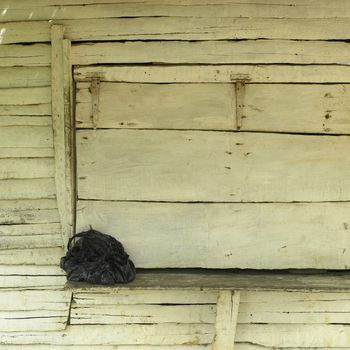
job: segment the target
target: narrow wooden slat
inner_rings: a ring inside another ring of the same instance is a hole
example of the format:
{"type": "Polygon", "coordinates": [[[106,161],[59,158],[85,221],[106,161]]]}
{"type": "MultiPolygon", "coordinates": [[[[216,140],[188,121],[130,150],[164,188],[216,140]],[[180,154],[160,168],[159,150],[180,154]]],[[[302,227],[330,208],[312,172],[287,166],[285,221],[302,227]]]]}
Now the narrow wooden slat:
{"type": "Polygon", "coordinates": [[[36,20],[88,18],[129,17],[151,16],[184,16],[207,17],[265,17],[269,18],[273,17],[278,18],[327,18],[329,17],[346,18],[350,16],[350,9],[346,1],[341,1],[331,2],[323,0],[318,2],[302,1],[289,1],[287,5],[276,1],[246,1],[243,3],[235,1],[227,1],[218,3],[215,1],[189,1],[176,3],[168,1],[155,1],[139,3],[138,1],[129,1],[126,3],[116,3],[112,1],[85,0],[73,1],[69,0],[65,1],[27,1],[9,0],[6,5],[0,7],[1,16],[0,21],[13,21],[36,20]]]}
{"type": "Polygon", "coordinates": [[[63,247],[61,234],[60,232],[56,234],[45,234],[30,236],[22,236],[18,235],[10,236],[0,236],[0,250],[6,249],[28,249],[35,248],[58,247],[63,247]]]}
{"type": "Polygon", "coordinates": [[[217,313],[215,327],[215,335],[213,345],[213,350],[225,349],[230,350],[234,350],[234,345],[237,322],[237,318],[239,309],[240,292],[234,291],[221,291],[219,294],[217,304],[217,313]]]}
{"type": "Polygon", "coordinates": [[[51,103],[40,103],[42,104],[24,105],[0,105],[0,116],[44,116],[51,115],[51,103]]]}
{"type": "Polygon", "coordinates": [[[35,44],[31,45],[1,45],[0,50],[0,66],[3,67],[26,66],[49,66],[51,61],[50,52],[51,52],[50,45],[46,44],[35,44]]]}
{"type": "Polygon", "coordinates": [[[47,223],[43,224],[33,224],[11,225],[0,225],[0,237],[9,236],[29,236],[40,235],[55,234],[59,233],[61,228],[59,223],[47,223]]]}
{"type": "Polygon", "coordinates": [[[54,176],[54,162],[52,158],[33,158],[29,159],[25,158],[18,158],[14,159],[0,159],[0,180],[7,179],[33,178],[48,178],[54,176]]]}
{"type": "Polygon", "coordinates": [[[225,130],[234,128],[234,110],[235,98],[233,84],[172,84],[168,85],[152,84],[136,84],[104,83],[100,84],[99,101],[99,117],[97,121],[92,120],[92,98],[88,85],[83,83],[77,85],[76,124],[77,128],[157,128],[194,129],[221,129],[225,130]]]}
{"type": "Polygon", "coordinates": [[[0,127],[0,147],[3,148],[3,147],[8,148],[8,147],[21,148],[25,147],[32,148],[47,148],[52,147],[52,128],[39,126],[38,127],[32,126],[10,126],[6,127],[0,127]]]}
{"type": "MultiPolygon", "coordinates": [[[[212,350],[211,344],[206,345],[164,345],[160,346],[156,345],[118,345],[117,350],[212,350]]],[[[77,345],[79,346],[69,345],[50,345],[50,349],[55,350],[116,350],[116,346],[96,345],[89,345],[85,346],[77,345]]],[[[38,350],[47,349],[47,345],[35,344],[37,345],[2,345],[4,350],[38,350]]],[[[334,350],[349,350],[342,347],[342,349],[331,349],[334,350]]],[[[307,350],[305,349],[294,349],[297,350],[307,350]]],[[[320,349],[314,349],[317,350],[322,350],[320,349]]],[[[242,350],[247,350],[246,348],[242,350]]]]}
{"type": "MultiPolygon", "coordinates": [[[[53,290],[62,289],[66,281],[66,276],[0,276],[0,288],[4,290],[41,289],[51,289],[53,290]]],[[[34,248],[29,246],[28,248],[34,248]]],[[[45,334],[44,332],[40,334],[45,334]]]]}
{"type": "Polygon", "coordinates": [[[22,264],[50,265],[57,265],[61,258],[64,254],[63,248],[59,247],[53,248],[38,248],[24,249],[0,250],[0,264],[4,265],[7,264],[11,265],[22,264]]]}
{"type": "Polygon", "coordinates": [[[0,44],[4,44],[23,43],[27,42],[31,43],[42,42],[50,42],[50,25],[47,21],[37,22],[27,22],[5,23],[1,24],[0,44]]]}
{"type": "Polygon", "coordinates": [[[20,88],[0,89],[0,105],[34,105],[46,103],[51,103],[51,95],[49,87],[31,87],[29,88],[20,88]]]}
{"type": "Polygon", "coordinates": [[[23,147],[17,148],[1,147],[0,150],[0,158],[22,158],[26,157],[31,158],[42,158],[53,157],[53,148],[41,148],[23,147]]]}
{"type": "Polygon", "coordinates": [[[196,202],[200,201],[211,202],[242,202],[347,201],[350,197],[350,173],[350,168],[345,155],[347,149],[350,145],[350,137],[289,135],[254,133],[235,133],[196,131],[166,131],[122,130],[112,130],[82,131],[77,132],[78,176],[79,199],[125,200],[166,201],[196,202]]]}
{"type": "Polygon", "coordinates": [[[52,198],[56,197],[55,183],[53,178],[42,178],[38,179],[32,179],[0,180],[0,200],[27,199],[52,198]]]}
{"type": "Polygon", "coordinates": [[[0,81],[0,88],[6,88],[29,87],[38,87],[49,86],[51,78],[50,75],[50,68],[48,67],[2,67],[0,70],[0,75],[2,78],[0,81]]]}
{"type": "Polygon", "coordinates": [[[137,267],[153,268],[180,267],[228,268],[236,267],[261,269],[306,268],[321,268],[343,269],[349,266],[350,253],[347,245],[349,203],[295,203],[283,204],[279,203],[259,204],[248,203],[222,204],[140,203],[129,203],[105,201],[79,201],[77,213],[77,232],[88,229],[90,224],[96,229],[114,236],[123,242],[137,267]],[[259,246],[259,255],[255,254],[257,245],[259,246]],[[266,236],[270,238],[266,244],[266,236]],[[147,241],[141,238],[147,236],[147,241]]]}
{"type": "Polygon", "coordinates": [[[218,293],[215,291],[204,291],[179,289],[165,290],[133,290],[132,292],[117,288],[118,289],[112,289],[108,291],[102,291],[76,290],[73,294],[73,300],[76,305],[81,305],[82,307],[85,305],[95,306],[102,305],[119,305],[160,304],[171,305],[184,304],[182,305],[193,304],[199,305],[202,304],[216,304],[218,293]]]}
{"type": "Polygon", "coordinates": [[[275,325],[271,324],[267,325],[256,324],[248,325],[243,325],[239,324],[237,328],[236,337],[236,342],[248,342],[267,347],[274,347],[278,346],[280,348],[300,347],[311,348],[318,347],[323,348],[344,347],[348,347],[349,343],[350,325],[299,325],[289,324],[275,325]]]}
{"type": "Polygon", "coordinates": [[[237,42],[229,41],[186,42],[176,41],[150,42],[100,43],[72,45],[72,65],[80,65],[114,63],[160,63],[221,64],[267,64],[271,63],[316,64],[329,64],[348,65],[348,58],[350,54],[350,48],[347,43],[335,42],[307,41],[269,40],[249,40],[237,42]]]}
{"type": "Polygon", "coordinates": [[[72,232],[72,225],[71,216],[72,211],[70,206],[72,194],[70,190],[71,186],[70,169],[67,169],[67,165],[71,164],[70,157],[71,157],[70,144],[67,140],[66,127],[67,111],[71,111],[69,103],[70,94],[65,92],[67,89],[67,84],[65,80],[67,79],[66,69],[63,67],[68,63],[65,58],[67,48],[63,42],[63,26],[53,25],[51,31],[52,57],[52,118],[53,136],[55,159],[55,171],[56,193],[62,228],[62,235],[65,246],[72,232]]]}
{"type": "Polygon", "coordinates": [[[145,66],[77,66],[74,70],[74,79],[79,82],[90,81],[92,77],[97,77],[103,82],[155,83],[230,83],[236,80],[245,80],[250,83],[346,83],[350,82],[350,71],[349,67],[330,65],[320,65],[304,66],[296,65],[292,66],[288,65],[221,65],[213,66],[209,65],[173,66],[163,66],[159,65],[145,66]]]}
{"type": "Polygon", "coordinates": [[[57,208],[57,204],[55,199],[40,199],[38,200],[8,200],[0,201],[0,224],[4,224],[45,223],[59,222],[59,217],[57,208]]]}
{"type": "Polygon", "coordinates": [[[31,344],[70,345],[128,345],[132,344],[137,345],[177,345],[181,344],[186,345],[190,345],[211,344],[213,336],[213,325],[197,324],[157,324],[153,325],[86,325],[78,327],[74,326],[68,326],[65,331],[57,332],[29,332],[23,333],[17,332],[15,336],[7,333],[0,332],[0,341],[4,344],[31,344]]]}
{"type": "MultiPolygon", "coordinates": [[[[348,38],[349,19],[333,18],[306,18],[279,19],[275,18],[239,18],[215,17],[211,15],[207,17],[153,17],[125,18],[80,19],[53,22],[64,25],[66,38],[74,41],[151,40],[227,40],[250,39],[317,40],[344,40],[348,38]]],[[[46,41],[47,29],[41,22],[35,22],[25,40],[38,41],[46,41]]],[[[11,22],[4,24],[5,28],[9,28],[10,33],[6,37],[7,31],[4,35],[5,42],[18,42],[17,32],[28,23],[23,22],[12,26],[11,22]]]]}
{"type": "Polygon", "coordinates": [[[174,305],[172,306],[162,305],[98,305],[97,307],[92,305],[74,305],[71,310],[70,324],[74,325],[91,324],[133,324],[176,323],[194,323],[215,324],[215,305],[174,305]]]}
{"type": "Polygon", "coordinates": [[[41,117],[35,116],[0,116],[0,126],[51,126],[52,124],[52,120],[51,116],[39,116],[41,117]]]}

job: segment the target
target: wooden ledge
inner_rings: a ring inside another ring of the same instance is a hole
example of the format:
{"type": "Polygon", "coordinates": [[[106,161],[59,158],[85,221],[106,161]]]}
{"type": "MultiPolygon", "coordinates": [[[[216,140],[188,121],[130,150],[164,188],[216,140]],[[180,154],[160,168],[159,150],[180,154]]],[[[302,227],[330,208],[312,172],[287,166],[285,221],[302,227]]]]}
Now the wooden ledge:
{"type": "Polygon", "coordinates": [[[345,291],[350,291],[350,271],[332,272],[322,272],[318,271],[311,273],[300,272],[292,273],[287,271],[271,272],[252,270],[236,271],[184,269],[174,270],[161,269],[159,270],[138,270],[137,277],[132,283],[126,284],[119,284],[108,286],[96,285],[80,282],[67,282],[66,289],[97,291],[97,292],[110,291],[114,289],[140,289],[155,290],[178,289],[205,290],[273,290],[296,291],[332,291],[336,292],[345,291]]]}

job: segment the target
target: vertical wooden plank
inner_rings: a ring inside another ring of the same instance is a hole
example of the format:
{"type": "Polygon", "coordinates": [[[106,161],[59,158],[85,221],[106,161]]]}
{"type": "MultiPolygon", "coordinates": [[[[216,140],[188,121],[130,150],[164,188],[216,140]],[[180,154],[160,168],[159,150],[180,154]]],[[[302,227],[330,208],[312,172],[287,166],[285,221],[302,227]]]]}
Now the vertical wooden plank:
{"type": "Polygon", "coordinates": [[[71,108],[70,106],[71,92],[69,88],[71,75],[68,65],[68,52],[69,45],[63,38],[63,27],[59,25],[53,25],[51,29],[52,63],[51,62],[52,100],[52,118],[54,147],[56,192],[58,208],[61,222],[63,242],[66,245],[69,238],[72,233],[73,226],[72,215],[72,195],[71,162],[71,135],[70,131],[71,108]]]}
{"type": "Polygon", "coordinates": [[[234,350],[234,344],[237,321],[239,305],[240,295],[239,291],[220,291],[219,294],[217,304],[217,312],[215,330],[215,334],[213,346],[213,350],[234,350]]]}
{"type": "Polygon", "coordinates": [[[236,81],[235,85],[236,89],[236,126],[237,130],[240,130],[242,126],[242,120],[244,117],[244,104],[245,86],[245,82],[243,81],[236,81]]]}

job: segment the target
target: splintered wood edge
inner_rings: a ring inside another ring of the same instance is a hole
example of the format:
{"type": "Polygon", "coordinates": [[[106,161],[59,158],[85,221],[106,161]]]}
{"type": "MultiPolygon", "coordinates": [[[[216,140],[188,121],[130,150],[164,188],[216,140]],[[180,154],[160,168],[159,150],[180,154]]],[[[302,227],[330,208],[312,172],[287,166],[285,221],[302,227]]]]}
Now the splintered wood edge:
{"type": "Polygon", "coordinates": [[[210,271],[190,272],[185,271],[173,272],[158,270],[147,271],[146,269],[138,272],[135,280],[128,284],[117,284],[109,286],[103,285],[94,285],[83,282],[66,282],[65,289],[84,290],[100,292],[122,289],[137,290],[159,290],[178,289],[205,290],[235,290],[270,291],[274,290],[293,291],[309,291],[319,292],[324,291],[333,292],[350,291],[350,272],[332,272],[308,274],[302,273],[294,274],[286,272],[275,273],[257,272],[234,272],[220,271],[214,272],[210,271]]]}

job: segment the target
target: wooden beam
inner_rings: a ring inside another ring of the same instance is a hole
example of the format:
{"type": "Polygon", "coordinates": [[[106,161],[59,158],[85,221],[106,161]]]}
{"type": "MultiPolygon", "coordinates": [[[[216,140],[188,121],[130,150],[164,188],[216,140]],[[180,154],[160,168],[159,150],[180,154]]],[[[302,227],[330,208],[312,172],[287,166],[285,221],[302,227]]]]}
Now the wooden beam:
{"type": "Polygon", "coordinates": [[[71,98],[70,82],[71,80],[69,62],[69,43],[63,39],[63,26],[53,25],[51,31],[52,57],[51,73],[52,87],[52,117],[54,146],[56,193],[62,228],[63,243],[66,244],[73,231],[72,192],[72,171],[71,132],[71,106],[70,102],[71,98]]]}

